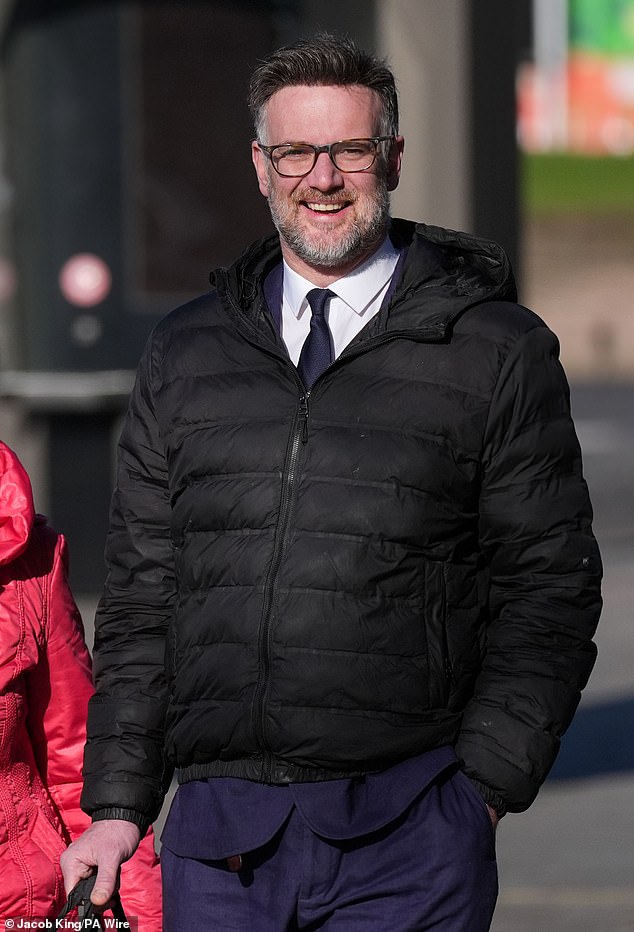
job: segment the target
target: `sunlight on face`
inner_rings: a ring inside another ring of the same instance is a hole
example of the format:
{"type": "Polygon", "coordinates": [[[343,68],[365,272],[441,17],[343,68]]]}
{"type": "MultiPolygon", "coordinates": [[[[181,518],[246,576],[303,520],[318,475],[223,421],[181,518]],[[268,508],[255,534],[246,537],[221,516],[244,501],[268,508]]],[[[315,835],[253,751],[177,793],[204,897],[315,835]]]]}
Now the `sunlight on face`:
{"type": "MultiPolygon", "coordinates": [[[[338,170],[325,152],[321,154],[311,172],[300,178],[280,177],[261,151],[254,155],[261,191],[268,199],[273,221],[280,234],[283,253],[291,265],[301,272],[302,266],[345,273],[373,252],[386,235],[389,218],[389,194],[388,173],[384,154],[380,151],[370,170],[356,173],[345,173],[338,170]]],[[[272,145],[287,142],[308,142],[320,145],[344,139],[373,137],[380,134],[380,101],[376,93],[364,87],[302,86],[285,88],[275,93],[267,104],[264,130],[267,144],[272,145]]]]}

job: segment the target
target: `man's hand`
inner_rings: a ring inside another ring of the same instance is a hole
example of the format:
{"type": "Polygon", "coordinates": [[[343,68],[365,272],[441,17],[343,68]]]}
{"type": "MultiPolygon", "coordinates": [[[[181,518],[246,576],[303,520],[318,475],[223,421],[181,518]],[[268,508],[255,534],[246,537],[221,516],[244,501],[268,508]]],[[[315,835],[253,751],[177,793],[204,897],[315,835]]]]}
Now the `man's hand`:
{"type": "Polygon", "coordinates": [[[97,877],[91,897],[94,906],[106,906],[116,888],[120,865],[131,857],[139,843],[141,835],[140,829],[133,823],[125,820],[104,820],[95,822],[63,853],[60,859],[67,894],[71,891],[78,881],[91,875],[97,867],[97,877]]]}

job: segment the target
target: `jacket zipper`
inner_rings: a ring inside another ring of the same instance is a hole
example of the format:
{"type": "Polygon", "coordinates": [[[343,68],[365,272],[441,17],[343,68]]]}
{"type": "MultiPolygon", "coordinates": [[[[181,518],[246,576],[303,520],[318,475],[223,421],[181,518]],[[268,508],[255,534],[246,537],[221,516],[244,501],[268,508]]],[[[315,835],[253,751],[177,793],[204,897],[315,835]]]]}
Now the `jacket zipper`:
{"type": "Polygon", "coordinates": [[[253,710],[256,739],[263,752],[262,771],[262,780],[269,783],[272,778],[272,758],[267,748],[265,719],[266,715],[266,695],[270,679],[271,630],[277,578],[282,562],[287,543],[293,502],[295,497],[297,474],[297,464],[301,447],[307,441],[309,412],[308,403],[310,392],[306,392],[300,396],[296,416],[293,424],[285,466],[282,478],[282,494],[273,553],[265,586],[264,599],[259,631],[258,646],[260,662],[260,669],[253,702],[253,710]]]}
{"type": "MultiPolygon", "coordinates": [[[[265,719],[266,693],[269,685],[270,673],[271,623],[272,618],[276,583],[286,544],[292,503],[294,498],[297,461],[301,447],[308,439],[309,401],[311,390],[305,390],[300,397],[285,468],[282,478],[283,489],[273,554],[265,587],[263,606],[259,631],[258,646],[260,669],[252,706],[255,734],[263,755],[261,775],[262,782],[271,782],[273,770],[272,756],[267,748],[265,719]]],[[[379,345],[403,338],[413,339],[412,331],[395,331],[381,334],[351,348],[347,347],[319,377],[318,382],[325,373],[345,359],[367,352],[379,345]]],[[[434,343],[441,342],[446,334],[444,329],[435,328],[418,331],[416,338],[425,342],[434,343]]],[[[280,349],[264,347],[258,339],[244,334],[245,338],[264,352],[278,357],[282,356],[280,349]]],[[[445,673],[449,679],[452,675],[446,645],[443,645],[445,673]]],[[[228,288],[224,292],[237,313],[243,313],[228,288]]],[[[293,367],[298,379],[297,370],[293,367]]]]}

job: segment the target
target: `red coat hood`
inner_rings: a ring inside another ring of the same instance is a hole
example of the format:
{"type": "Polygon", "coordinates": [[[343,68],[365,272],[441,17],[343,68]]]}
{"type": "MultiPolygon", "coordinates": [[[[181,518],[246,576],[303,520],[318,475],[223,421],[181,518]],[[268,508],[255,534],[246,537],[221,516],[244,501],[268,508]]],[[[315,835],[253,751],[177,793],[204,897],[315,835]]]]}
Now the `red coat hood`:
{"type": "Polygon", "coordinates": [[[28,475],[14,452],[0,440],[0,564],[6,564],[18,556],[26,547],[35,518],[35,514],[31,484],[28,475]]]}

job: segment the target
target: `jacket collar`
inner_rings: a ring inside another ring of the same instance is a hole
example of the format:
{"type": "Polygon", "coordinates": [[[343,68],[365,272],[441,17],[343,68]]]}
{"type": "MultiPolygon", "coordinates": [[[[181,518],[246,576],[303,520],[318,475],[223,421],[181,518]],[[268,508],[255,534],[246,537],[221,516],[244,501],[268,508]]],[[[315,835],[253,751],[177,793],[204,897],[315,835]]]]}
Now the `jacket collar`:
{"type": "MultiPolygon", "coordinates": [[[[266,276],[263,284],[264,298],[279,333],[282,329],[283,275],[283,263],[279,261],[266,276]]],[[[380,313],[388,306],[402,276],[408,249],[406,245],[401,251],[385,295],[381,304],[380,313]]]]}
{"type": "MultiPolygon", "coordinates": [[[[376,322],[377,328],[387,331],[422,330],[442,335],[468,307],[488,301],[516,301],[516,288],[508,257],[497,243],[466,233],[394,218],[391,223],[390,235],[395,245],[405,251],[376,322]]],[[[276,233],[251,245],[231,267],[211,272],[210,281],[222,292],[228,292],[237,306],[256,324],[262,315],[279,315],[282,276],[279,237],[276,233]]]]}

